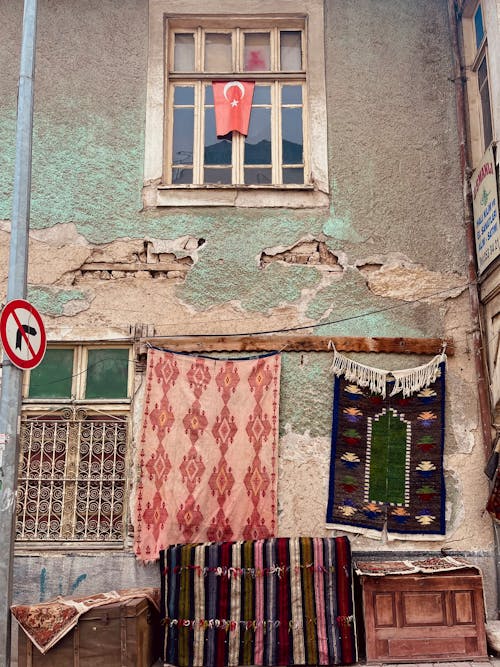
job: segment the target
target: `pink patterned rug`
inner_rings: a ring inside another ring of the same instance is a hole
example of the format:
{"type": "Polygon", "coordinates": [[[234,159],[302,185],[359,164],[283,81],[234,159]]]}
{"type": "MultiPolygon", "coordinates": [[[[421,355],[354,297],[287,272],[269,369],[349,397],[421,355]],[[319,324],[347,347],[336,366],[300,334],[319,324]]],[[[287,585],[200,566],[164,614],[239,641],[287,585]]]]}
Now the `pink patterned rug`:
{"type": "Polygon", "coordinates": [[[264,539],[274,536],[276,527],[277,455],[280,368],[280,354],[274,354],[246,360],[221,360],[177,354],[150,348],[148,355],[143,423],[138,447],[140,475],[135,502],[135,553],[141,561],[156,561],[160,551],[173,544],[183,543],[264,539]]]}

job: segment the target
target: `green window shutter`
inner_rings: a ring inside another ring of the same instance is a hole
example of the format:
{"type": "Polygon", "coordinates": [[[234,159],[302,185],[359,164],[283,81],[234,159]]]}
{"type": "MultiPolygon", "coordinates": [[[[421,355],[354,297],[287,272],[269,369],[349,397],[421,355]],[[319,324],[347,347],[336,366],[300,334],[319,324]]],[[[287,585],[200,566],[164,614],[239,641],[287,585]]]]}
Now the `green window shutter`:
{"type": "Polygon", "coordinates": [[[129,349],[102,349],[92,349],[88,351],[87,376],[85,398],[89,399],[106,398],[126,398],[128,395],[128,379],[129,349]]]}
{"type": "Polygon", "coordinates": [[[73,370],[73,362],[74,350],[70,348],[62,349],[49,349],[46,350],[43,360],[30,374],[29,398],[71,398],[71,394],[73,370]]]}

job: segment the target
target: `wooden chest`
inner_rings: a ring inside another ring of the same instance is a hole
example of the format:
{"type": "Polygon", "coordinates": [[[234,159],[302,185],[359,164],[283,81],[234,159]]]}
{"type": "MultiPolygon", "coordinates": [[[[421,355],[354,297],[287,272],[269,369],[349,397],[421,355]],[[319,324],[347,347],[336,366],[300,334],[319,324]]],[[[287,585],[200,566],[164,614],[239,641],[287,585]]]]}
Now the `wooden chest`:
{"type": "Polygon", "coordinates": [[[362,576],[361,581],[366,642],[366,662],[390,663],[472,660],[487,659],[487,652],[484,619],[485,615],[481,576],[474,568],[432,574],[423,574],[378,576],[362,576]]]}
{"type": "Polygon", "coordinates": [[[22,629],[19,629],[18,650],[18,667],[149,667],[156,662],[160,654],[159,638],[161,633],[159,619],[159,614],[152,604],[145,598],[137,598],[121,602],[111,603],[91,610],[81,616],[77,626],[45,654],[41,653],[31,642],[22,629]]]}

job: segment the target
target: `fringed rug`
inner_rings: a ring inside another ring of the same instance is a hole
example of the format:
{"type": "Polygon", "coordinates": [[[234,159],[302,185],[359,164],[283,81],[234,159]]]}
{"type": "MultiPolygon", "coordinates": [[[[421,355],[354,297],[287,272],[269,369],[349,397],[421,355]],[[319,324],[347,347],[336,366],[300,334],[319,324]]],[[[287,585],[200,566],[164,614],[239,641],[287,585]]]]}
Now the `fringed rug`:
{"type": "Polygon", "coordinates": [[[423,366],[403,371],[384,371],[359,364],[334,351],[333,370],[335,374],[331,456],[327,526],[379,538],[385,528],[389,539],[440,539],[445,533],[445,492],[443,468],[445,382],[445,355],[439,355],[423,366]]]}
{"type": "Polygon", "coordinates": [[[76,626],[80,616],[90,610],[111,603],[140,598],[148,598],[159,610],[159,590],[154,588],[134,588],[97,594],[85,597],[58,597],[53,600],[42,603],[12,606],[11,611],[21,627],[32,642],[41,653],[45,653],[51,648],[76,626]]]}
{"type": "Polygon", "coordinates": [[[333,538],[278,538],[265,540],[172,546],[160,554],[161,583],[161,613],[165,630],[163,659],[166,663],[183,667],[218,667],[238,665],[319,665],[350,664],[356,660],[355,637],[352,598],[352,574],[350,546],[346,537],[333,538]]]}
{"type": "Polygon", "coordinates": [[[242,360],[223,360],[185,355],[150,349],[148,353],[143,423],[138,446],[140,475],[135,502],[135,553],[140,560],[151,561],[158,558],[159,551],[171,544],[246,539],[263,539],[275,535],[277,510],[277,448],[280,374],[280,354],[242,360]]]}

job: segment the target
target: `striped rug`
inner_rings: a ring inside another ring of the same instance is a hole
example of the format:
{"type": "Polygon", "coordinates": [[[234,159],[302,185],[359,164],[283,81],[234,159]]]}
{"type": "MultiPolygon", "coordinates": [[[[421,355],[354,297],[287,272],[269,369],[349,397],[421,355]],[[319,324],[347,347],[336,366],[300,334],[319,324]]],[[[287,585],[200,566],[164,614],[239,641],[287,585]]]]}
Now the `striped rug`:
{"type": "Polygon", "coordinates": [[[164,659],[166,663],[183,667],[221,667],[227,665],[331,665],[353,663],[356,658],[352,595],[352,572],[350,546],[347,538],[313,538],[304,537],[172,546],[160,553],[161,583],[161,610],[164,633],[164,659]]]}

